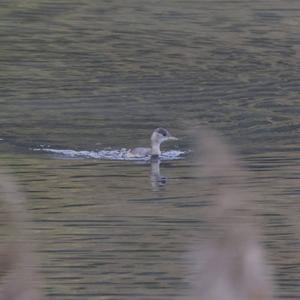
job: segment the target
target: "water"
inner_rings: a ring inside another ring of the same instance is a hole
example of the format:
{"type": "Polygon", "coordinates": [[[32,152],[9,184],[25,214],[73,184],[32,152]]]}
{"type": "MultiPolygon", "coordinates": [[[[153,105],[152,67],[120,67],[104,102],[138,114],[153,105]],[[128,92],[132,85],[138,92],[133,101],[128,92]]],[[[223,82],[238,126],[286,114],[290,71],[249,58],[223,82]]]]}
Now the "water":
{"type": "MultiPolygon", "coordinates": [[[[128,157],[127,153],[129,149],[121,148],[123,149],[106,150],[94,151],[82,150],[84,151],[79,151],[68,149],[62,149],[40,148],[34,148],[33,151],[39,151],[51,153],[56,154],[62,158],[89,158],[109,160],[143,160],[145,161],[150,160],[151,156],[141,157],[128,157]]],[[[161,153],[160,160],[168,160],[181,159],[185,153],[184,151],[172,150],[168,150],[170,151],[165,151],[161,153]]]]}
{"type": "Polygon", "coordinates": [[[201,242],[201,232],[206,232],[205,212],[209,202],[204,195],[210,192],[205,186],[200,191],[195,160],[188,152],[195,147],[190,131],[198,125],[205,125],[220,131],[236,149],[249,171],[249,177],[244,188],[254,194],[254,216],[258,218],[268,262],[273,268],[277,299],[299,299],[299,281],[299,114],[300,5],[298,1],[134,1],[30,1],[19,3],[13,1],[0,3],[1,28],[0,145],[1,164],[13,171],[27,198],[26,206],[33,220],[30,225],[40,258],[44,294],[51,299],[183,299],[190,289],[184,257],[190,244],[201,242]],[[100,159],[105,150],[116,151],[116,158],[122,158],[122,149],[148,145],[151,132],[160,125],[181,139],[175,143],[163,144],[163,151],[182,159],[161,161],[160,166],[145,162],[100,159]],[[32,151],[42,145],[53,152],[32,151]],[[74,152],[52,153],[68,149],[74,152]]]}

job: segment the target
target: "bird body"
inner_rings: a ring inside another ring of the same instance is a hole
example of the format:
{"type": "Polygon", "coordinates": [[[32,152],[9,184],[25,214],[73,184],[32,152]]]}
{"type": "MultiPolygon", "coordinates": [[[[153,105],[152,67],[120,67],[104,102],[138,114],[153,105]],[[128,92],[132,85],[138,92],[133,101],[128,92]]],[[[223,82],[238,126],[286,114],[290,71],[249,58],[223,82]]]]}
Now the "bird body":
{"type": "Polygon", "coordinates": [[[151,148],[139,147],[138,147],[128,150],[127,155],[129,157],[143,157],[150,156],[151,154],[151,148]]]}
{"type": "Polygon", "coordinates": [[[158,128],[153,131],[153,132],[151,136],[151,148],[137,147],[138,148],[129,149],[127,152],[127,157],[132,158],[140,158],[149,156],[154,157],[158,157],[161,155],[160,144],[165,141],[172,140],[178,140],[178,139],[170,134],[166,129],[162,128],[158,128]]]}

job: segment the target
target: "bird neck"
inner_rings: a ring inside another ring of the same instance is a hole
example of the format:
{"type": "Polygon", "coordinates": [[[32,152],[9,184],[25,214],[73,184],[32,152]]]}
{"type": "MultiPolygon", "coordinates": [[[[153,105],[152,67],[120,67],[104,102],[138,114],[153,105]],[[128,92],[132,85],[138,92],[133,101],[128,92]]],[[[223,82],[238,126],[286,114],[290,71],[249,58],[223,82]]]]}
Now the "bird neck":
{"type": "Polygon", "coordinates": [[[158,157],[161,153],[160,148],[160,143],[159,143],[155,141],[151,141],[151,154],[152,156],[156,156],[157,155],[158,157]]]}

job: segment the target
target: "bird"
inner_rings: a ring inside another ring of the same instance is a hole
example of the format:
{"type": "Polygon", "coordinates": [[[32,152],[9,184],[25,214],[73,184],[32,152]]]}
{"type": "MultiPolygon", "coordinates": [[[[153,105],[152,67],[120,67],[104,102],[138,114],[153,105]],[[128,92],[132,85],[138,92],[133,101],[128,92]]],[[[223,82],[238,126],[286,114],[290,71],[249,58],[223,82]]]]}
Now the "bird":
{"type": "Polygon", "coordinates": [[[127,150],[127,157],[130,158],[141,158],[150,156],[152,158],[150,159],[159,158],[161,154],[160,145],[163,142],[171,140],[177,140],[179,139],[171,135],[167,129],[163,128],[156,128],[153,132],[151,136],[151,148],[139,147],[127,150]]]}

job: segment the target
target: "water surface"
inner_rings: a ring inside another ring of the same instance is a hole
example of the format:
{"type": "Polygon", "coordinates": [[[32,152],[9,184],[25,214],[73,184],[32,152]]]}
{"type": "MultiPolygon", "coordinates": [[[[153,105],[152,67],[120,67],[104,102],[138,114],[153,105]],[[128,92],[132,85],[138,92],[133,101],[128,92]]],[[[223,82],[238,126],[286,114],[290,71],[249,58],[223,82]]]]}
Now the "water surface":
{"type": "Polygon", "coordinates": [[[195,174],[195,160],[187,154],[181,160],[163,161],[160,166],[161,175],[168,179],[157,184],[152,181],[151,164],[80,157],[73,159],[31,150],[42,145],[51,149],[81,151],[98,151],[148,145],[151,132],[160,125],[167,128],[181,141],[163,145],[164,151],[188,151],[194,148],[190,130],[201,124],[219,130],[235,146],[250,173],[245,189],[255,194],[255,216],[261,220],[259,226],[263,233],[261,243],[266,248],[268,262],[272,266],[278,299],[299,299],[299,157],[299,119],[300,1],[121,1],[31,1],[20,2],[2,2],[0,12],[1,19],[0,124],[0,150],[1,164],[11,168],[28,199],[26,205],[33,219],[32,228],[40,255],[44,290],[49,299],[183,299],[190,288],[186,278],[186,264],[183,257],[190,244],[201,242],[201,232],[206,231],[205,208],[209,204],[204,195],[210,191],[198,190],[199,180],[195,174]]]}

